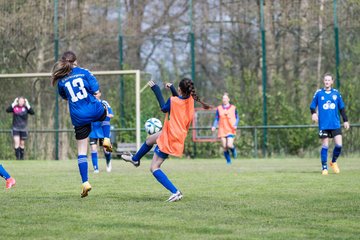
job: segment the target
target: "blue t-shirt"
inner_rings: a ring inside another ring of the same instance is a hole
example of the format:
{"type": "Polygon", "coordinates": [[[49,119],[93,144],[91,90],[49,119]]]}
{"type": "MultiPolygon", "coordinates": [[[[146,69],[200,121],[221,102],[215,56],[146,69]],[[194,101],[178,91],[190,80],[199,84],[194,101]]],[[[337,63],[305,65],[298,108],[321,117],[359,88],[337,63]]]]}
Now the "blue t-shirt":
{"type": "Polygon", "coordinates": [[[63,78],[58,80],[58,91],[60,96],[64,99],[68,100],[70,115],[72,122],[73,126],[83,126],[90,123],[98,120],[102,116],[104,112],[104,108],[101,102],[97,100],[93,94],[99,90],[99,85],[96,79],[88,70],[78,67],[74,67],[69,75],[63,78]]]}
{"type": "Polygon", "coordinates": [[[318,89],[315,93],[309,109],[315,110],[317,106],[318,108],[319,130],[332,130],[341,128],[339,115],[339,111],[346,107],[345,106],[340,93],[336,89],[332,89],[328,91],[324,89],[318,89]]]}
{"type": "MultiPolygon", "coordinates": [[[[90,123],[92,124],[91,128],[92,126],[91,134],[90,132],[89,138],[93,138],[97,139],[104,138],[103,128],[102,130],[103,123],[110,125],[110,121],[106,121],[106,120],[102,122],[100,121],[90,123]]],[[[103,100],[100,100],[103,104],[107,106],[108,112],[108,114],[113,114],[113,112],[110,105],[109,105],[107,101],[103,100]]]]}

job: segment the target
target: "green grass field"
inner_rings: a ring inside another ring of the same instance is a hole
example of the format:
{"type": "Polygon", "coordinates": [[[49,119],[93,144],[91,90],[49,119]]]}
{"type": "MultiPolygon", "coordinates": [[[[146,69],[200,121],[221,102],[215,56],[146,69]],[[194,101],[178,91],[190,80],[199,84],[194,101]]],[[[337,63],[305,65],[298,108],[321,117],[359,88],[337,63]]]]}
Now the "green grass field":
{"type": "Polygon", "coordinates": [[[15,239],[360,239],[360,164],[357,158],[341,158],[339,162],[341,173],[335,176],[330,169],[328,176],[322,176],[319,171],[320,165],[318,159],[240,159],[228,167],[223,159],[207,160],[202,159],[190,160],[169,159],[162,168],[185,195],[182,201],[174,203],[165,203],[170,194],[153,178],[148,169],[150,161],[143,161],[140,168],[135,168],[130,164],[117,160],[113,161],[113,172],[109,174],[104,171],[104,160],[100,165],[102,171],[97,176],[90,172],[89,177],[93,188],[88,198],[80,199],[80,178],[76,161],[1,161],[7,169],[16,179],[18,183],[14,189],[5,190],[5,181],[2,180],[0,216],[0,239],[15,239]]]}

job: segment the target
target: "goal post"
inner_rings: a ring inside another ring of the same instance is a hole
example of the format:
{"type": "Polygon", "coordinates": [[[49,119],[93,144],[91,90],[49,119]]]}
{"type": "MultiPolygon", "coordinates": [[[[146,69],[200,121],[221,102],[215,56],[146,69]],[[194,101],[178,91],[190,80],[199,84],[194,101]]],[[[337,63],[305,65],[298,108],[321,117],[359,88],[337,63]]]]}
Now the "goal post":
{"type": "Polygon", "coordinates": [[[211,128],[213,123],[216,112],[216,109],[210,109],[206,110],[202,108],[195,108],[194,118],[193,119],[192,140],[195,142],[215,142],[219,140],[217,136],[217,131],[212,132],[211,128]]]}
{"type": "MultiPolygon", "coordinates": [[[[136,143],[137,149],[139,149],[141,145],[141,114],[140,110],[141,98],[140,96],[141,92],[140,80],[141,76],[141,71],[139,70],[117,70],[113,71],[91,71],[92,74],[96,76],[122,75],[134,75],[135,77],[135,99],[136,124],[135,122],[136,130],[136,143]]],[[[51,77],[51,73],[14,73],[10,74],[0,74],[0,80],[3,79],[30,78],[38,78],[51,77]]],[[[58,130],[60,129],[56,129],[54,130],[58,130]]],[[[58,142],[57,145],[55,146],[58,146],[58,142]]]]}

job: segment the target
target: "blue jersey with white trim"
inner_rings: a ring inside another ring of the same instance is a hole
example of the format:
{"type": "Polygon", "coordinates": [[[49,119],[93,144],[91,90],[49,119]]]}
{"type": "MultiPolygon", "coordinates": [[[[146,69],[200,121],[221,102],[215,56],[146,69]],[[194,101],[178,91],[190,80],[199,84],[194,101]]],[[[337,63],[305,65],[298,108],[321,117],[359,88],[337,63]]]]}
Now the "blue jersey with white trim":
{"type": "Polygon", "coordinates": [[[315,110],[318,106],[318,110],[319,130],[331,130],[338,129],[342,126],[340,124],[339,111],[346,107],[342,99],[341,95],[338,90],[334,89],[327,91],[324,89],[318,89],[315,93],[312,101],[310,105],[310,109],[315,110]]]}
{"type": "MultiPolygon", "coordinates": [[[[91,125],[92,129],[90,134],[89,137],[89,138],[93,138],[98,139],[104,138],[104,134],[102,129],[103,123],[104,122],[98,121],[96,122],[92,122],[91,125]]],[[[104,100],[100,100],[101,103],[107,106],[108,112],[108,114],[113,114],[111,107],[108,102],[104,100]]]]}
{"type": "Polygon", "coordinates": [[[87,70],[79,67],[74,67],[70,73],[70,74],[58,80],[58,91],[60,96],[64,99],[68,100],[70,115],[72,122],[73,126],[82,126],[88,124],[97,120],[101,117],[104,112],[104,108],[101,102],[98,101],[93,94],[99,90],[99,85],[96,78],[87,70]]]}

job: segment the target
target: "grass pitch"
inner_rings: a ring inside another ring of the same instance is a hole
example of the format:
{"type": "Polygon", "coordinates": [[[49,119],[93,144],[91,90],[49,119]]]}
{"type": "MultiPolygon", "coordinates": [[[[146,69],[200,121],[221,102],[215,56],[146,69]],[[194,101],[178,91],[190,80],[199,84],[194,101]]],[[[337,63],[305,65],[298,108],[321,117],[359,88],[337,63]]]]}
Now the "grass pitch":
{"type": "Polygon", "coordinates": [[[185,195],[182,201],[174,203],[165,203],[170,194],[153,178],[148,169],[150,161],[143,161],[139,169],[121,161],[113,160],[113,172],[109,174],[104,171],[105,166],[104,161],[100,162],[100,173],[96,176],[90,170],[89,179],[93,189],[87,198],[80,199],[80,178],[76,161],[2,161],[3,165],[18,181],[14,189],[5,190],[5,181],[2,181],[2,188],[0,192],[0,239],[197,239],[360,239],[360,164],[358,159],[341,157],[339,163],[341,173],[336,175],[331,172],[327,177],[320,174],[320,164],[318,159],[245,159],[237,160],[229,167],[223,159],[206,160],[202,159],[188,160],[170,159],[163,165],[163,169],[174,183],[185,195]]]}

